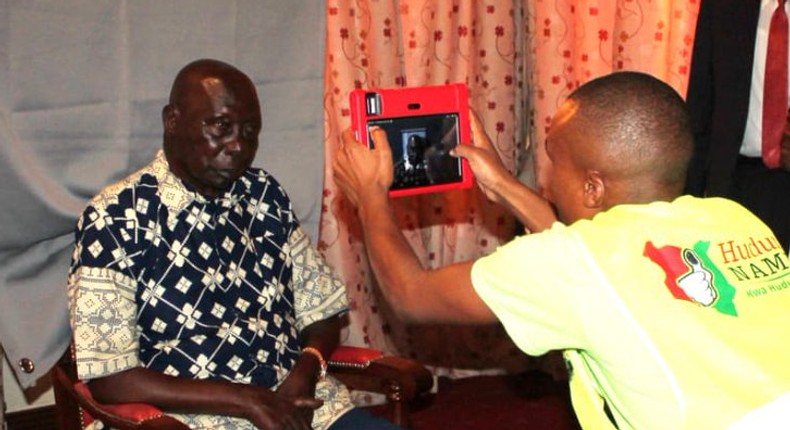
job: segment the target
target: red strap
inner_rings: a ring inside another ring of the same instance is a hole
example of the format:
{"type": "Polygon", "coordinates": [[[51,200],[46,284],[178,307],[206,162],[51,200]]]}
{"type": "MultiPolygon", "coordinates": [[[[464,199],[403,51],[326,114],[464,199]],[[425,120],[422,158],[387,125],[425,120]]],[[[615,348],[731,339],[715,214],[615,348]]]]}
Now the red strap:
{"type": "Polygon", "coordinates": [[[785,0],[778,0],[778,6],[772,16],[769,29],[764,83],[763,104],[762,139],[762,157],[766,166],[770,168],[780,167],[780,145],[783,133],[788,116],[788,19],[785,9],[785,0]]]}

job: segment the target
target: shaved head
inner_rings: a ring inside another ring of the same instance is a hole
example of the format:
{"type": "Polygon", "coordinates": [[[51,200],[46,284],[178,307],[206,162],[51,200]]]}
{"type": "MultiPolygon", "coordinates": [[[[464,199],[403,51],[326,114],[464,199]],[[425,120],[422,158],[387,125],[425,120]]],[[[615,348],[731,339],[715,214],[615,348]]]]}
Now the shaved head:
{"type": "Polygon", "coordinates": [[[546,150],[551,162],[548,167],[547,183],[543,184],[544,195],[553,203],[561,220],[571,222],[581,218],[590,218],[599,212],[619,204],[670,201],[682,194],[685,184],[687,168],[693,149],[693,138],[684,101],[670,86],[651,76],[636,72],[618,72],[593,80],[579,87],[560,107],[554,117],[546,141],[546,150]]]}
{"type": "Polygon", "coordinates": [[[590,81],[572,94],[568,100],[574,114],[562,131],[573,135],[572,139],[574,158],[580,167],[599,170],[611,180],[630,181],[638,190],[645,186],[653,185],[681,193],[685,183],[687,167],[693,148],[693,138],[684,101],[669,85],[647,74],[635,72],[619,72],[590,81]]]}
{"type": "Polygon", "coordinates": [[[212,59],[199,59],[188,64],[182,68],[176,76],[172,85],[169,100],[169,104],[180,107],[190,104],[190,98],[197,94],[213,95],[224,81],[234,82],[239,88],[245,88],[247,92],[255,93],[254,85],[247,75],[235,67],[227,63],[212,59]]]}

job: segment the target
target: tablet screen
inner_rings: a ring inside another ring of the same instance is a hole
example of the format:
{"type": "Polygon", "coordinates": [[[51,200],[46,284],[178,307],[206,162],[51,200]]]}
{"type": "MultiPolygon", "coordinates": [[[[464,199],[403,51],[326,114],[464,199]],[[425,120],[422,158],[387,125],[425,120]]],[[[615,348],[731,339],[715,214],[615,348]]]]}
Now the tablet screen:
{"type": "Polygon", "coordinates": [[[469,121],[468,92],[465,83],[452,83],[443,85],[391,88],[354,89],[349,95],[351,125],[360,144],[371,145],[372,139],[369,133],[371,127],[378,126],[386,132],[391,146],[394,170],[394,179],[389,193],[390,197],[398,197],[471,188],[474,180],[468,160],[449,156],[450,150],[460,144],[471,144],[469,121]]]}
{"type": "Polygon", "coordinates": [[[462,171],[461,160],[448,154],[450,149],[459,144],[458,123],[459,119],[456,113],[439,114],[368,120],[368,130],[373,126],[377,126],[386,131],[392,152],[394,171],[394,178],[391,190],[396,190],[454,183],[462,181],[462,171]]]}

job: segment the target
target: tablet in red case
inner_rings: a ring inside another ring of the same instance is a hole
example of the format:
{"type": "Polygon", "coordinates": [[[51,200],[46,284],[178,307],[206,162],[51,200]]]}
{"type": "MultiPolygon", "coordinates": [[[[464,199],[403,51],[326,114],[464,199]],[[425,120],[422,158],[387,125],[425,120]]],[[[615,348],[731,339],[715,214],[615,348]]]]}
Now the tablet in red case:
{"type": "Polygon", "coordinates": [[[469,123],[468,94],[465,84],[459,84],[385,89],[357,89],[350,94],[351,122],[357,138],[362,144],[372,146],[369,130],[372,126],[378,126],[386,131],[393,157],[394,180],[389,193],[394,197],[468,188],[473,184],[473,176],[467,160],[450,156],[449,150],[459,144],[469,144],[471,140],[469,123]]]}

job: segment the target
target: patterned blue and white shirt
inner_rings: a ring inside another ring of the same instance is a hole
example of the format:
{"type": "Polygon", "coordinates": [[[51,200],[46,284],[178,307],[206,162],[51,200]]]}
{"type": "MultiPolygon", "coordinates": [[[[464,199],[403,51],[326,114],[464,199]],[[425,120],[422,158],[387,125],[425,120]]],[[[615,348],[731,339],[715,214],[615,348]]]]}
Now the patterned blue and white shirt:
{"type": "MultiPolygon", "coordinates": [[[[169,375],[197,379],[211,378],[275,388],[291,370],[300,353],[299,332],[310,324],[347,311],[346,290],[311,244],[293,213],[289,199],[277,181],[261,169],[249,169],[221,198],[204,198],[172,174],[161,150],[152,163],[94,197],[79,219],[69,283],[69,296],[78,374],[84,380],[105,376],[141,365],[169,375]]],[[[352,406],[346,388],[330,377],[316,387],[316,396],[325,400],[324,406],[315,412],[314,428],[325,428],[352,406]]],[[[255,429],[244,419],[198,415],[173,415],[195,429],[255,429]]]]}

